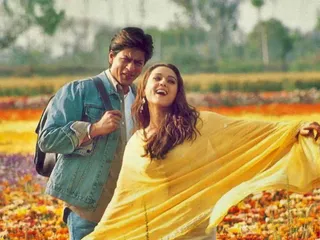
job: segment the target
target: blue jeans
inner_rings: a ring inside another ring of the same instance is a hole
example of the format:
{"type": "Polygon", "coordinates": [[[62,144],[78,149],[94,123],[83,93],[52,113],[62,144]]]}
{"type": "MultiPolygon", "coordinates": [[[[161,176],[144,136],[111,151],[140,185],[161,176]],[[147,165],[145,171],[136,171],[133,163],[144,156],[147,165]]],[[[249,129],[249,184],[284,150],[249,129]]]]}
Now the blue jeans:
{"type": "Polygon", "coordinates": [[[84,237],[91,233],[94,229],[97,224],[97,223],[92,222],[84,219],[75,213],[71,211],[69,213],[68,211],[67,221],[67,225],[69,232],[69,240],[80,240],[84,237]]]}

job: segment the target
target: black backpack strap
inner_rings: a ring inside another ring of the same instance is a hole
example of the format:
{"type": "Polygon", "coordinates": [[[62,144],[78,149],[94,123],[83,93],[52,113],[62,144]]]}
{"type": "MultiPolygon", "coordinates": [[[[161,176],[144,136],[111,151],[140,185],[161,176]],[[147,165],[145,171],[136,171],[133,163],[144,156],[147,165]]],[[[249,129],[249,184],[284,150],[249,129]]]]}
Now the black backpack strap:
{"type": "Polygon", "coordinates": [[[113,109],[108,95],[106,91],[105,87],[101,79],[97,76],[93,78],[92,78],[95,85],[99,93],[104,105],[106,110],[111,110],[113,109]]]}
{"type": "Polygon", "coordinates": [[[36,128],[35,131],[36,134],[39,134],[40,127],[42,127],[41,124],[46,121],[47,115],[45,114],[47,110],[49,103],[52,99],[54,96],[55,95],[51,96],[47,103],[47,104],[41,115],[40,119],[36,128]]]}

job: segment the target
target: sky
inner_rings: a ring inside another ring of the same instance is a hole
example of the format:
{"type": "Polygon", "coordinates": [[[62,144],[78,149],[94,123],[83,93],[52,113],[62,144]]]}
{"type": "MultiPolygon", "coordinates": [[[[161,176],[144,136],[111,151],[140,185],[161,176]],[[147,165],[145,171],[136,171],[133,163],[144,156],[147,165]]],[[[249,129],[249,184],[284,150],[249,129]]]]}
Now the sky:
{"type": "MultiPolygon", "coordinates": [[[[169,0],[145,0],[145,16],[143,19],[138,7],[141,0],[57,0],[57,6],[66,10],[67,15],[71,16],[80,17],[85,16],[100,22],[110,23],[118,27],[132,25],[144,27],[151,26],[155,26],[161,29],[168,28],[177,17],[183,20],[182,15],[182,10],[169,0]]],[[[262,18],[266,20],[272,17],[279,19],[287,26],[291,28],[299,28],[303,33],[313,29],[316,23],[317,9],[320,11],[320,0],[266,0],[266,3],[262,9],[262,18]]],[[[239,25],[244,32],[250,32],[257,21],[257,10],[251,5],[250,0],[245,0],[240,6],[240,12],[239,25]]]]}

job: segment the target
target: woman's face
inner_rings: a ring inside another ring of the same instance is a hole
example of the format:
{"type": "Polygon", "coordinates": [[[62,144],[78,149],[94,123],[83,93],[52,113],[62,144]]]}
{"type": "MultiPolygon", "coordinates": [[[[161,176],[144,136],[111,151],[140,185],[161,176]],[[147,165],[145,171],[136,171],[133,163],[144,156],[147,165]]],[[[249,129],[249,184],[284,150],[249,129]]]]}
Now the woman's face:
{"type": "Polygon", "coordinates": [[[177,94],[178,88],[178,80],[176,75],[173,70],[167,67],[161,66],[153,69],[148,78],[145,88],[145,95],[148,102],[149,107],[156,106],[162,108],[166,108],[171,106],[175,99],[177,94]]]}

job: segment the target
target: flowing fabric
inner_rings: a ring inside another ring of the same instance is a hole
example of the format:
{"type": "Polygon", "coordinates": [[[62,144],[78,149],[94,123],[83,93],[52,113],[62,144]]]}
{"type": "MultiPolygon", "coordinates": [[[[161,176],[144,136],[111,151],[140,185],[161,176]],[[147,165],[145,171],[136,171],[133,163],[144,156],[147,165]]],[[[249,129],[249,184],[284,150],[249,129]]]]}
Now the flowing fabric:
{"type": "Polygon", "coordinates": [[[194,142],[187,141],[171,150],[165,160],[151,160],[147,157],[141,157],[144,153],[142,135],[141,131],[136,132],[127,145],[119,178],[113,199],[106,210],[102,219],[94,231],[83,239],[110,239],[114,240],[123,239],[137,240],[148,239],[203,239],[223,218],[230,207],[252,193],[268,189],[285,189],[298,192],[305,192],[319,186],[320,166],[320,160],[319,147],[313,138],[301,137],[297,138],[298,129],[302,126],[302,122],[280,122],[282,123],[234,119],[210,112],[201,112],[200,117],[202,121],[198,121],[197,126],[201,134],[194,142]]]}

